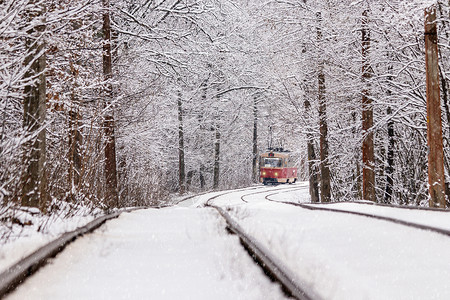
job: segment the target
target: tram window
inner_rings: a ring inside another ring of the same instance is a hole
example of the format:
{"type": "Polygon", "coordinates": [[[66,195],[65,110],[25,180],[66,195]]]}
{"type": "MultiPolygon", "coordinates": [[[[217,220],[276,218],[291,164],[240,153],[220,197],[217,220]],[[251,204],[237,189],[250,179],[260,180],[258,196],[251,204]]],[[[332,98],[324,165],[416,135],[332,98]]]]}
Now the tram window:
{"type": "Polygon", "coordinates": [[[264,167],[280,167],[282,166],[282,162],[281,158],[264,158],[264,167]]]}

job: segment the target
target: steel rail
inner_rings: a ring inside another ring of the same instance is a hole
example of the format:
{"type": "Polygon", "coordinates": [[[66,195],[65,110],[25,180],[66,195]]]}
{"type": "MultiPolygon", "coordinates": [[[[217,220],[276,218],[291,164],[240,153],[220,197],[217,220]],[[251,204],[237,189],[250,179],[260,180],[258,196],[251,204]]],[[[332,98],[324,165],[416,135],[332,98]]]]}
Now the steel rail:
{"type": "MultiPolygon", "coordinates": [[[[192,195],[187,196],[175,201],[170,205],[164,206],[160,206],[163,207],[169,207],[174,205],[178,205],[180,203],[193,198],[205,195],[206,194],[211,193],[211,191],[207,191],[203,192],[192,195]]],[[[241,189],[228,190],[224,190],[223,189],[224,193],[219,195],[220,196],[221,195],[230,193],[238,191],[244,191],[249,190],[263,188],[260,186],[249,186],[251,187],[239,188],[241,189]]]]}
{"type": "Polygon", "coordinates": [[[242,244],[252,257],[263,269],[266,274],[273,280],[279,282],[286,294],[296,299],[303,300],[319,299],[319,296],[315,294],[313,290],[305,287],[305,283],[300,284],[294,279],[296,278],[279,260],[272,256],[266,248],[248,235],[244,231],[230,216],[225,210],[220,207],[208,204],[210,205],[207,205],[217,210],[222,217],[227,221],[227,229],[238,236],[242,244]]]}
{"type": "MultiPolygon", "coordinates": [[[[264,187],[262,186],[256,186],[254,187],[246,188],[238,190],[229,190],[214,196],[209,198],[205,203],[204,206],[209,206],[213,207],[215,206],[211,204],[210,201],[225,195],[239,191],[245,191],[249,190],[260,189],[264,187]]],[[[254,193],[249,193],[252,194],[254,193]]]]}
{"type": "Polygon", "coordinates": [[[75,230],[63,234],[59,237],[38,249],[10,267],[0,274],[0,298],[2,298],[12,291],[25,281],[29,277],[46,264],[50,258],[55,257],[58,253],[62,252],[67,245],[74,241],[79,237],[85,234],[93,232],[107,221],[118,217],[122,212],[129,212],[144,208],[132,208],[123,210],[107,215],[102,216],[97,218],[85,225],[75,230]]]}
{"type": "MultiPolygon", "coordinates": [[[[279,283],[286,294],[291,297],[301,300],[305,300],[320,299],[313,289],[307,288],[307,284],[303,283],[304,282],[298,283],[299,279],[295,280],[296,276],[289,271],[278,259],[269,254],[269,251],[262,245],[253,238],[246,234],[237,222],[233,220],[226,210],[211,203],[211,201],[225,195],[233,192],[232,190],[224,193],[214,196],[207,200],[205,206],[216,209],[226,222],[228,231],[235,234],[239,237],[241,243],[251,256],[271,279],[279,283]]],[[[245,202],[242,197],[248,196],[256,194],[267,193],[273,192],[273,190],[253,192],[240,197],[245,202]]],[[[305,187],[299,187],[295,188],[289,188],[288,191],[291,191],[304,188],[305,187]]],[[[279,192],[286,189],[278,189],[279,192]]]]}
{"type": "Polygon", "coordinates": [[[295,206],[310,210],[324,211],[340,213],[355,215],[365,217],[386,221],[401,225],[418,229],[425,230],[441,234],[450,237],[450,230],[445,229],[437,227],[425,225],[398,219],[390,217],[382,216],[375,214],[359,212],[339,209],[335,209],[326,207],[318,207],[317,204],[306,204],[290,202],[282,201],[278,201],[268,198],[276,194],[283,193],[281,192],[274,193],[266,195],[265,199],[269,201],[274,202],[286,204],[295,206]]]}
{"type": "MultiPolygon", "coordinates": [[[[138,207],[124,210],[97,218],[85,225],[75,230],[63,234],[58,238],[39,248],[35,251],[10,267],[0,274],[0,299],[15,289],[28,278],[48,263],[49,259],[54,257],[65,249],[64,248],[79,237],[92,232],[109,220],[119,217],[122,212],[130,212],[135,210],[149,208],[147,207],[138,207]]],[[[285,271],[275,263],[276,259],[269,257],[264,250],[262,246],[258,244],[243,233],[241,228],[235,225],[227,213],[222,209],[213,205],[209,204],[210,201],[224,195],[235,192],[237,190],[230,190],[219,194],[208,199],[205,205],[216,208],[222,216],[226,219],[229,229],[238,235],[244,246],[255,258],[263,268],[282,284],[283,288],[295,297],[299,299],[313,299],[306,296],[291,280],[292,276],[287,275],[285,271]],[[286,278],[281,280],[277,277],[283,277],[283,273],[286,278]],[[225,213],[229,218],[224,216],[225,213]]],[[[264,188],[260,186],[240,189],[240,191],[250,190],[264,188]]],[[[203,195],[203,193],[195,195],[189,196],[177,202],[181,202],[193,197],[203,195]]],[[[156,208],[162,208],[166,206],[153,207],[156,208]]]]}
{"type": "Polygon", "coordinates": [[[445,209],[432,207],[425,207],[415,206],[399,205],[383,203],[377,203],[369,201],[344,201],[343,202],[339,202],[317,203],[311,203],[312,205],[316,204],[320,204],[320,205],[324,204],[329,205],[343,203],[351,203],[355,204],[368,205],[384,207],[403,209],[411,210],[428,211],[441,212],[445,213],[449,213],[450,211],[449,209],[445,209]]]}
{"type": "Polygon", "coordinates": [[[244,199],[244,198],[252,195],[265,193],[275,191],[288,192],[303,189],[308,187],[306,186],[294,187],[290,186],[288,187],[282,188],[274,190],[268,190],[252,193],[241,196],[241,200],[246,203],[248,203],[248,201],[244,199]]]}

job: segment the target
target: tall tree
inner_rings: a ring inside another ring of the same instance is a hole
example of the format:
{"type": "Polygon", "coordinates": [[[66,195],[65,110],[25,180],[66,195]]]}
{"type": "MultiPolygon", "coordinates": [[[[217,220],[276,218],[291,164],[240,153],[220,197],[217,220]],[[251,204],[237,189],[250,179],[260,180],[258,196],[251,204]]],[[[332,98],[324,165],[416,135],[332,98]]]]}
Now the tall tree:
{"type": "Polygon", "coordinates": [[[219,187],[220,175],[220,150],[221,138],[219,121],[219,117],[217,114],[216,118],[216,122],[214,128],[215,133],[214,146],[214,155],[213,176],[213,189],[218,189],[219,187]]]}
{"type": "Polygon", "coordinates": [[[324,67],[323,48],[322,19],[321,12],[317,12],[316,16],[317,18],[317,38],[319,50],[318,65],[318,89],[319,111],[320,135],[320,175],[321,173],[320,196],[321,202],[331,202],[331,178],[329,164],[328,130],[327,117],[327,113],[326,109],[327,105],[326,100],[324,67]]]}
{"type": "Polygon", "coordinates": [[[392,198],[393,189],[394,157],[394,147],[395,143],[394,126],[394,122],[391,117],[392,115],[392,107],[388,106],[387,110],[387,114],[390,118],[387,124],[388,136],[387,158],[385,171],[386,173],[386,184],[384,196],[384,203],[390,203],[392,198]]]}
{"type": "Polygon", "coordinates": [[[177,103],[178,107],[178,121],[179,125],[178,132],[178,140],[179,144],[178,148],[179,160],[178,162],[179,166],[179,192],[180,194],[184,194],[185,190],[185,166],[184,143],[183,120],[182,96],[181,92],[180,91],[178,94],[178,99],[177,103]]]}
{"type": "Polygon", "coordinates": [[[374,150],[373,133],[372,129],[373,125],[373,112],[372,101],[369,92],[370,80],[372,76],[372,72],[369,58],[370,44],[370,32],[368,26],[368,10],[364,10],[362,16],[362,61],[363,59],[362,72],[363,85],[362,96],[362,128],[363,140],[362,144],[363,176],[363,199],[376,202],[375,185],[375,167],[374,150]]]}
{"type": "Polygon", "coordinates": [[[444,165],[441,114],[439,79],[438,50],[437,42],[436,9],[435,5],[425,9],[425,50],[426,72],[427,112],[427,123],[428,157],[428,175],[430,199],[429,204],[430,207],[436,207],[445,208],[446,204],[445,195],[445,188],[444,165]]]}
{"type": "Polygon", "coordinates": [[[104,100],[105,112],[104,121],[105,139],[106,143],[105,148],[105,166],[104,170],[105,174],[106,188],[105,194],[106,202],[109,207],[116,207],[120,204],[118,202],[117,179],[116,156],[115,125],[112,103],[113,93],[111,80],[112,78],[112,60],[111,29],[110,8],[110,4],[109,0],[102,0],[103,6],[103,25],[102,29],[103,35],[103,73],[105,82],[104,89],[104,100]]]}
{"type": "Polygon", "coordinates": [[[79,106],[79,97],[76,90],[76,83],[78,75],[78,71],[71,61],[70,66],[74,82],[72,87],[71,96],[71,101],[68,113],[69,113],[69,151],[68,155],[69,167],[68,173],[69,193],[69,200],[74,202],[74,192],[78,189],[80,181],[81,169],[81,152],[82,136],[80,130],[80,118],[81,118],[79,106]]]}
{"type": "Polygon", "coordinates": [[[253,98],[253,137],[252,158],[252,178],[253,182],[258,182],[258,144],[257,146],[258,138],[257,132],[258,126],[258,109],[257,102],[259,93],[256,93],[253,98]]]}
{"type": "Polygon", "coordinates": [[[45,76],[46,62],[44,37],[46,29],[46,21],[45,17],[46,7],[43,1],[36,0],[32,0],[28,2],[26,14],[26,18],[29,28],[27,28],[26,45],[27,52],[24,64],[28,68],[24,77],[26,84],[24,91],[24,103],[23,126],[27,136],[27,141],[23,146],[23,160],[24,168],[22,172],[21,179],[22,190],[21,197],[21,204],[27,206],[45,208],[47,201],[47,181],[45,169],[46,157],[46,131],[45,127],[46,111],[46,80],[45,76]]]}
{"type": "MultiPolygon", "coordinates": [[[[315,161],[316,161],[316,156],[314,146],[314,141],[312,133],[308,130],[306,134],[307,138],[307,148],[309,179],[309,189],[311,198],[311,202],[319,202],[319,190],[318,186],[317,173],[315,161]]],[[[309,101],[305,96],[304,106],[305,110],[305,115],[309,115],[311,105],[309,101]]]]}

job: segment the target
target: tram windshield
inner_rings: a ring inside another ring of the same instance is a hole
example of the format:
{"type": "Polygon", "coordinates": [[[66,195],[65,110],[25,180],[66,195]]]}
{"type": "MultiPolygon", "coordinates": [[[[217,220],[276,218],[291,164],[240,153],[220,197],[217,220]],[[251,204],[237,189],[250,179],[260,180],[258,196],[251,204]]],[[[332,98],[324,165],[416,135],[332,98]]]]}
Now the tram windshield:
{"type": "Polygon", "coordinates": [[[277,167],[281,167],[282,165],[282,159],[280,158],[264,158],[264,164],[263,162],[264,167],[273,167],[271,168],[277,167]]]}

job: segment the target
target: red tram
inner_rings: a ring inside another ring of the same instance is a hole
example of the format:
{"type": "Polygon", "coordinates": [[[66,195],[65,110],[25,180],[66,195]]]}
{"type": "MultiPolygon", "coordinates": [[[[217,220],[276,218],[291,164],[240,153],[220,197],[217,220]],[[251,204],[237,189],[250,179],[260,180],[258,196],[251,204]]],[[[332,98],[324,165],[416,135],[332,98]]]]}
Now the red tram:
{"type": "Polygon", "coordinates": [[[289,152],[282,149],[274,149],[264,153],[260,154],[260,182],[265,185],[269,184],[290,183],[294,183],[298,180],[297,173],[297,169],[294,165],[289,152]]]}

